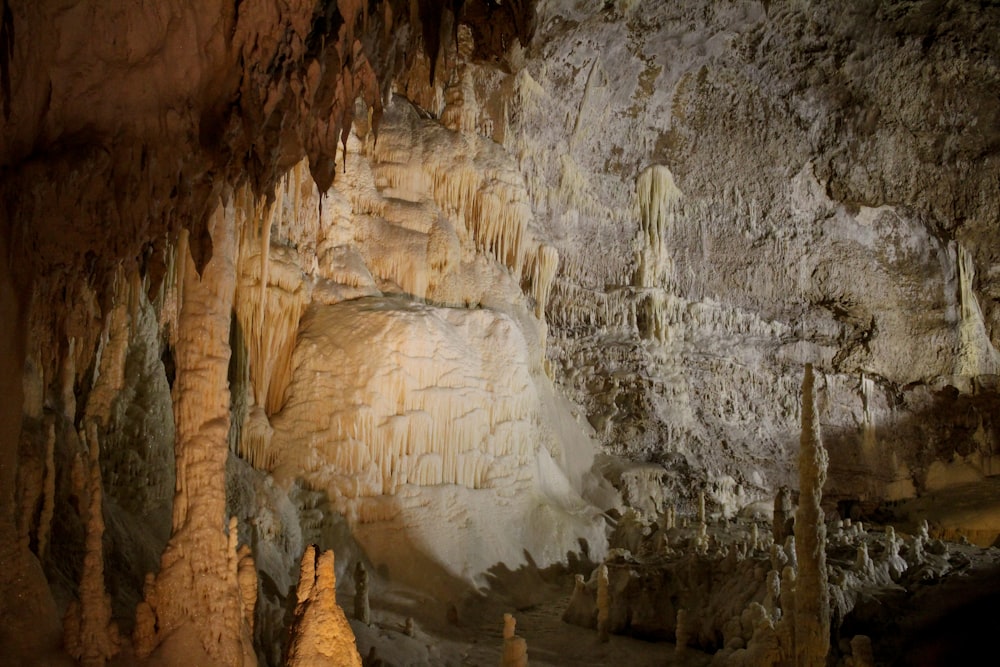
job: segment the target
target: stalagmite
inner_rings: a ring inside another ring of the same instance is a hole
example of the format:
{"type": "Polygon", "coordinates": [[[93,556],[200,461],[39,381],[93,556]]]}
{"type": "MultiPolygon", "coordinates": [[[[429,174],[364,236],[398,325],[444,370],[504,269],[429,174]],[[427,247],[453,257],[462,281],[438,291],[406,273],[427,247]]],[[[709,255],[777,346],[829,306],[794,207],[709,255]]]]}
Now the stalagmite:
{"type": "Polygon", "coordinates": [[[780,620],[782,616],[781,602],[781,576],[778,571],[773,569],[768,572],[767,581],[765,602],[763,606],[770,616],[776,621],[780,620]]]}
{"type": "Polygon", "coordinates": [[[503,646],[503,651],[500,663],[500,667],[527,667],[528,663],[527,654],[527,647],[525,639],[515,634],[516,624],[515,618],[509,613],[504,613],[503,646]]]}
{"type": "Polygon", "coordinates": [[[797,664],[795,647],[796,643],[796,619],[797,615],[796,576],[794,568],[787,566],[782,570],[780,586],[781,618],[776,628],[783,654],[784,664],[791,665],[797,664]]]}
{"type": "Polygon", "coordinates": [[[859,575],[873,580],[875,576],[875,566],[869,555],[867,543],[862,540],[858,546],[854,569],[859,575]]]}
{"type": "Polygon", "coordinates": [[[886,542],[885,558],[888,564],[890,575],[896,581],[907,569],[907,563],[900,555],[900,549],[902,545],[902,541],[897,537],[893,526],[887,526],[885,530],[886,542]]]}
{"type": "Polygon", "coordinates": [[[824,664],[830,643],[830,609],[826,562],[826,531],[823,512],[821,508],[822,488],[826,478],[827,456],[819,435],[819,421],[814,402],[812,365],[807,363],[802,386],[802,425],[800,443],[799,468],[800,499],[795,522],[795,549],[798,567],[795,598],[795,648],[796,664],[800,667],[813,667],[824,664]]]}
{"type": "Polygon", "coordinates": [[[774,542],[779,545],[784,544],[785,540],[790,533],[789,521],[792,517],[792,507],[791,492],[788,487],[782,485],[775,497],[772,524],[772,529],[774,542]]]}
{"type": "Polygon", "coordinates": [[[311,545],[306,549],[301,561],[295,616],[286,664],[290,667],[320,667],[331,665],[350,667],[361,667],[362,661],[357,649],[355,637],[346,616],[336,602],[336,580],[333,552],[329,550],[318,555],[316,547],[311,545]]]}
{"type": "Polygon", "coordinates": [[[583,627],[594,627],[595,612],[596,608],[593,595],[589,593],[583,575],[576,574],[574,580],[574,589],[566,609],[562,616],[562,621],[583,627]]]}
{"type": "Polygon", "coordinates": [[[369,576],[367,571],[362,562],[359,561],[356,565],[354,573],[355,588],[354,609],[355,619],[367,625],[371,624],[370,614],[369,591],[369,576]]]}
{"type": "Polygon", "coordinates": [[[875,667],[875,662],[872,647],[871,640],[867,635],[856,635],[850,640],[851,654],[847,662],[848,667],[875,667]]]}
{"type": "Polygon", "coordinates": [[[161,560],[161,569],[147,595],[152,594],[156,602],[149,605],[156,615],[157,643],[162,644],[176,631],[185,626],[198,638],[205,653],[215,664],[236,665],[254,661],[253,643],[241,611],[241,594],[228,538],[225,531],[225,475],[230,417],[228,379],[230,326],[235,284],[235,214],[231,203],[220,203],[207,221],[213,244],[212,256],[199,275],[190,254],[179,279],[183,287],[176,348],[175,412],[176,428],[176,491],[173,508],[173,532],[161,560]],[[198,587],[192,587],[190,581],[199,581],[198,587]]]}
{"type": "Polygon", "coordinates": [[[60,397],[64,416],[72,422],[76,419],[76,395],[74,390],[76,379],[76,339],[71,337],[68,341],[68,348],[59,370],[60,374],[60,397]]]}
{"type": "Polygon", "coordinates": [[[103,536],[105,527],[103,516],[99,447],[96,422],[88,422],[86,440],[90,453],[90,471],[89,498],[86,522],[86,546],[79,591],[79,600],[72,601],[67,609],[64,621],[64,641],[67,651],[85,667],[101,667],[118,653],[120,646],[117,624],[112,621],[111,599],[106,590],[104,576],[103,536]]]}
{"type": "Polygon", "coordinates": [[[56,438],[54,422],[50,421],[47,426],[45,464],[42,492],[42,507],[37,530],[37,553],[40,559],[44,559],[47,553],[52,521],[55,509],[56,473],[55,459],[54,455],[56,438]]]}
{"type": "Polygon", "coordinates": [[[252,636],[254,627],[254,615],[258,594],[258,583],[255,563],[249,545],[242,545],[237,553],[238,563],[237,577],[241,596],[243,615],[252,636]]]}
{"type": "Polygon", "coordinates": [[[597,602],[597,623],[598,637],[600,642],[605,643],[609,641],[610,623],[610,600],[608,571],[606,563],[599,566],[598,575],[597,602]]]}
{"type": "Polygon", "coordinates": [[[132,637],[134,655],[141,660],[147,659],[156,647],[156,618],[152,606],[144,600],[137,603],[135,625],[132,637]]]}
{"type": "Polygon", "coordinates": [[[678,609],[676,613],[675,626],[675,654],[683,654],[687,649],[690,638],[690,634],[688,626],[688,614],[686,609],[678,609]]]}

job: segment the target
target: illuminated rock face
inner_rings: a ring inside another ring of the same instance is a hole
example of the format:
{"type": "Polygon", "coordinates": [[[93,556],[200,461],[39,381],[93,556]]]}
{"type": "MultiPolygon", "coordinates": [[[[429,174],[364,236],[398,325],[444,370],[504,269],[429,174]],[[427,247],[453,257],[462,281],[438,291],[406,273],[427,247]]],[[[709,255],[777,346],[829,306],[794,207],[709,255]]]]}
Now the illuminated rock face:
{"type": "Polygon", "coordinates": [[[538,564],[556,562],[584,542],[591,554],[603,553],[605,540],[600,522],[580,495],[594,449],[589,435],[557,401],[544,368],[544,301],[558,256],[536,237],[524,185],[509,155],[479,135],[459,135],[419,116],[403,99],[388,107],[376,142],[362,131],[348,143],[347,173],[324,198],[295,169],[278,189],[273,209],[262,217],[271,232],[245,238],[236,308],[248,349],[251,405],[264,401],[265,410],[249,409],[239,445],[242,455],[286,488],[299,483],[324,495],[330,507],[345,515],[370,557],[401,581],[426,582],[428,574],[413,569],[411,549],[448,575],[469,582],[497,563],[521,564],[526,553],[538,564]],[[446,529],[457,522],[465,527],[461,534],[446,529]],[[411,550],[389,547],[404,539],[411,550]]]}
{"type": "Polygon", "coordinates": [[[537,224],[559,253],[560,266],[548,305],[549,354],[557,382],[585,411],[606,446],[627,456],[708,471],[710,496],[721,505],[741,502],[723,492],[732,477],[746,491],[794,482],[797,374],[802,362],[815,363],[819,412],[830,451],[829,494],[863,498],[900,497],[947,479],[952,483],[992,474],[997,437],[988,406],[996,403],[995,253],[997,202],[979,195],[1000,169],[995,140],[982,150],[961,126],[997,115],[997,105],[969,82],[983,78],[995,82],[996,50],[976,53],[986,33],[994,32],[998,15],[963,9],[948,24],[948,32],[971,47],[952,51],[938,40],[919,41],[939,23],[915,8],[878,8],[858,2],[793,8],[751,3],[683,3],[547,4],[540,10],[538,36],[509,82],[515,88],[503,144],[520,159],[537,224]],[[955,429],[949,410],[972,413],[967,426],[955,429]],[[955,86],[938,87],[943,71],[955,72],[955,86]],[[927,463],[938,456],[951,462],[939,471],[927,463]],[[951,107],[967,109],[966,121],[952,115],[951,107]]]}
{"type": "MultiPolygon", "coordinates": [[[[535,10],[529,2],[467,2],[458,27],[442,3],[363,2],[36,2],[1,0],[0,5],[0,322],[0,390],[0,559],[8,570],[2,583],[0,648],[45,659],[58,643],[59,604],[85,592],[67,635],[90,634],[94,647],[73,649],[97,664],[114,650],[112,635],[80,630],[109,620],[99,578],[116,584],[112,607],[134,654],[166,660],[189,649],[208,662],[252,662],[250,628],[267,635],[266,660],[281,660],[282,606],[301,555],[343,515],[359,546],[337,559],[345,567],[363,554],[397,581],[442,588],[455,580],[478,584],[493,565],[550,564],[581,548],[600,557],[607,541],[591,501],[594,443],[645,465],[609,467],[632,503],[649,511],[706,493],[710,509],[728,514],[794,480],[800,366],[815,367],[815,415],[830,451],[826,493],[871,500],[905,497],[997,474],[996,385],[998,162],[996,76],[996,8],[957,8],[944,20],[922,6],[829,2],[799,8],[752,2],[543,2],[535,41],[525,49],[535,10]],[[84,425],[98,424],[106,526],[91,529],[71,487],[84,425]],[[102,531],[118,560],[141,552],[144,572],[95,566],[102,531]],[[266,574],[257,599],[253,567],[266,574]],[[236,546],[255,544],[252,562],[236,546]]],[[[989,542],[997,522],[984,510],[976,527],[989,542]]]]}

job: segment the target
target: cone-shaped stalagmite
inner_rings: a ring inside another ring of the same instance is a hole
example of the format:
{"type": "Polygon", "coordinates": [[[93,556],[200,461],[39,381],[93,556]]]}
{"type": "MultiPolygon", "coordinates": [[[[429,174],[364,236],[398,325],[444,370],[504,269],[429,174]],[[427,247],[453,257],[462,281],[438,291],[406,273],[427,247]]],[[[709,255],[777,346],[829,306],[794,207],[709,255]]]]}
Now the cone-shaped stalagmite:
{"type": "Polygon", "coordinates": [[[816,667],[824,664],[830,643],[830,609],[826,562],[826,531],[821,507],[822,489],[826,479],[827,453],[821,442],[813,392],[813,373],[811,364],[806,364],[802,387],[802,407],[799,465],[800,500],[795,518],[795,552],[798,565],[795,593],[795,664],[801,667],[816,667]]]}
{"type": "Polygon", "coordinates": [[[362,661],[357,649],[355,637],[346,616],[336,602],[336,578],[334,566],[334,555],[331,550],[317,555],[315,546],[309,546],[302,557],[293,630],[286,664],[290,667],[318,667],[332,665],[348,667],[361,667],[362,661]]]}

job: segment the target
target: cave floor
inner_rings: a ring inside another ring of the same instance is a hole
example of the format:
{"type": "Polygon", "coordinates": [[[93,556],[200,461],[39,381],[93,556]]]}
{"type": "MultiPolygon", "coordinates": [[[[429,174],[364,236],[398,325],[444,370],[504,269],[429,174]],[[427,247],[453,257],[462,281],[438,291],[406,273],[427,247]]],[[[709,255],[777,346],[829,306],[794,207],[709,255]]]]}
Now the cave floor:
{"type": "MultiPolygon", "coordinates": [[[[696,650],[688,650],[678,656],[673,643],[645,641],[625,636],[611,635],[609,643],[600,643],[596,631],[565,623],[561,617],[568,604],[573,580],[572,575],[563,575],[559,581],[538,582],[531,594],[531,602],[520,599],[525,593],[496,592],[464,602],[459,619],[448,618],[447,608],[436,601],[422,600],[410,593],[396,591],[372,600],[372,625],[367,627],[356,621],[351,621],[362,657],[367,657],[373,645],[380,660],[393,665],[436,665],[460,667],[491,667],[500,663],[503,645],[503,613],[512,613],[517,621],[517,635],[526,639],[529,663],[535,667],[628,665],[634,667],[673,665],[680,667],[702,667],[710,662],[712,656],[696,650]],[[415,619],[414,637],[407,636],[404,631],[407,615],[415,619]]],[[[344,600],[345,609],[351,602],[344,600]]]]}

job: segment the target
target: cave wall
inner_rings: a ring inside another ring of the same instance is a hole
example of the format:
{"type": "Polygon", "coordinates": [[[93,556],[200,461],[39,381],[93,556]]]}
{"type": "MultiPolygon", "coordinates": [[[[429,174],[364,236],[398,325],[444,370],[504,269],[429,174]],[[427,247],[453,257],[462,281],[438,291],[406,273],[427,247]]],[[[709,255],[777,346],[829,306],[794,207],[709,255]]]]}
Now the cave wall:
{"type": "MultiPolygon", "coordinates": [[[[442,589],[477,580],[491,561],[554,563],[585,539],[590,556],[600,556],[604,538],[594,511],[617,502],[590,472],[594,439],[610,454],[644,463],[661,500],[691,502],[701,489],[727,514],[793,481],[801,364],[815,367],[818,415],[831,456],[827,495],[876,501],[910,496],[995,474],[998,289],[998,9],[969,3],[551,2],[458,3],[242,2],[4,2],[0,152],[2,379],[3,560],[17,573],[3,580],[5,609],[31,595],[30,630],[9,629],[2,644],[32,654],[55,647],[63,609],[80,593],[88,521],[72,473],[87,452],[85,424],[99,424],[108,588],[122,633],[135,631],[134,605],[156,596],[144,574],[172,564],[183,549],[162,550],[180,527],[175,500],[188,491],[173,461],[180,375],[195,373],[210,346],[216,362],[211,515],[202,540],[222,586],[227,627],[227,642],[248,631],[238,611],[236,544],[252,542],[261,580],[253,644],[262,663],[279,663],[300,554],[310,544],[338,548],[337,572],[364,558],[405,580],[432,566],[442,589]],[[183,322],[185,279],[199,286],[213,257],[233,264],[208,347],[183,322]],[[464,551],[499,524],[509,539],[462,563],[464,551]],[[221,223],[233,242],[220,258],[211,231],[221,223]],[[178,338],[187,336],[195,357],[178,368],[178,338]],[[399,532],[408,532],[408,550],[392,550],[399,532]]],[[[228,660],[247,647],[217,650],[194,635],[207,655],[228,660]]]]}
{"type": "Polygon", "coordinates": [[[720,503],[736,481],[745,492],[788,482],[795,445],[794,379],[802,362],[816,363],[821,419],[832,454],[828,494],[873,498],[899,497],[927,487],[931,457],[966,481],[992,473],[997,436],[990,416],[995,399],[995,265],[998,157],[996,152],[997,8],[963,3],[679,3],[542,3],[536,40],[517,59],[504,144],[521,162],[537,219],[559,252],[561,263],[549,304],[550,358],[560,385],[581,405],[608,449],[634,458],[705,471],[720,503]],[[954,428],[956,413],[967,426],[954,428]]]}

